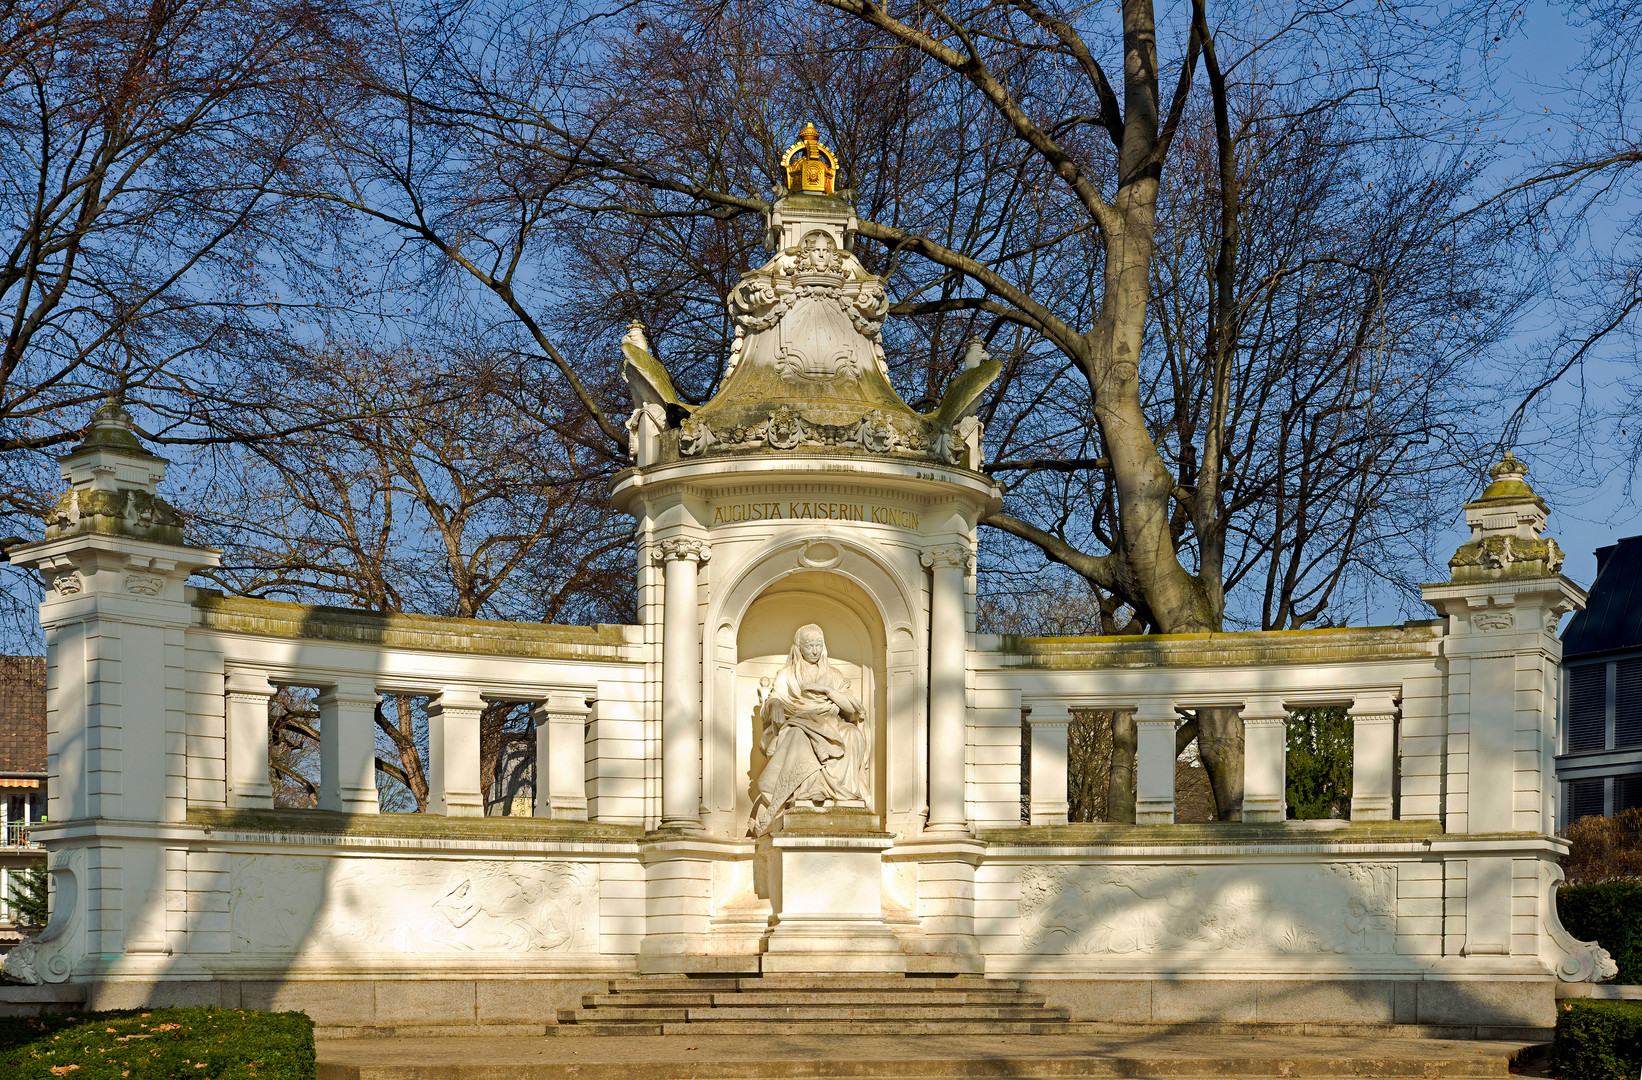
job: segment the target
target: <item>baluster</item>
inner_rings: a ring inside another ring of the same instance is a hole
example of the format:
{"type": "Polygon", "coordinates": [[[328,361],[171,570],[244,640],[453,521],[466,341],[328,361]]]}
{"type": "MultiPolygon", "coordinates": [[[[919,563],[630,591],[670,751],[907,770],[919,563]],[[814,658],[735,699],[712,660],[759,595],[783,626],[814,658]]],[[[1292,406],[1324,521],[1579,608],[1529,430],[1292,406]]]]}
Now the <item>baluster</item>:
{"type": "Polygon", "coordinates": [[[319,809],[361,814],[379,814],[375,772],[375,710],[380,698],[371,682],[363,680],[345,680],[323,690],[317,701],[321,719],[321,774],[319,809]]]}
{"type": "Polygon", "coordinates": [[[1391,693],[1360,694],[1355,698],[1349,711],[1353,726],[1353,754],[1351,816],[1354,821],[1385,821],[1394,818],[1393,789],[1396,765],[1395,757],[1396,703],[1391,693]]]}
{"type": "Polygon", "coordinates": [[[1055,825],[1068,823],[1068,730],[1072,717],[1068,706],[1063,703],[1040,702],[1032,705],[1028,720],[1030,727],[1030,787],[1029,820],[1031,825],[1055,825]]]}
{"type": "Polygon", "coordinates": [[[1172,824],[1175,820],[1175,743],[1178,714],[1171,699],[1142,699],[1136,710],[1137,743],[1136,766],[1136,797],[1135,820],[1137,824],[1172,824]]]}
{"type": "Polygon", "coordinates": [[[1286,725],[1288,712],[1280,698],[1257,698],[1247,701],[1242,710],[1244,729],[1244,792],[1242,820],[1247,823],[1280,822],[1286,820],[1286,725]]]}

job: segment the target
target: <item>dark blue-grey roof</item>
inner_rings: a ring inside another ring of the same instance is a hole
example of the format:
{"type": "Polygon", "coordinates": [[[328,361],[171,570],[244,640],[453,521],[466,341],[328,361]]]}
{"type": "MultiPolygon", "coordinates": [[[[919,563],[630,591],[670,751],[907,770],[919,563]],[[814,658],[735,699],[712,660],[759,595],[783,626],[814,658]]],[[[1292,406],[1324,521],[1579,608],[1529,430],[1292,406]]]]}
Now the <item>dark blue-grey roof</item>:
{"type": "Polygon", "coordinates": [[[1642,647],[1642,536],[1625,538],[1596,552],[1598,568],[1586,609],[1575,614],[1562,634],[1564,660],[1586,655],[1642,647]]]}

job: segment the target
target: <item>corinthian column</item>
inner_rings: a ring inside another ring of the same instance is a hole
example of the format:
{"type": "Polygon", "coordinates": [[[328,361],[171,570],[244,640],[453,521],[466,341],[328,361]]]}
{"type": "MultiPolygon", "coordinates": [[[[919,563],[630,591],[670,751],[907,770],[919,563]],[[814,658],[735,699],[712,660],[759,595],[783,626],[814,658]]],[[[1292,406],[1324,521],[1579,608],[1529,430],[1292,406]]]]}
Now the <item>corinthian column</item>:
{"type": "Polygon", "coordinates": [[[702,647],[698,606],[698,566],[709,558],[708,546],[701,540],[673,538],[659,542],[655,558],[664,565],[662,726],[663,758],[662,789],[662,827],[698,827],[701,801],[702,693],[700,668],[702,647]]]}
{"type": "Polygon", "coordinates": [[[963,831],[966,826],[964,798],[966,757],[965,704],[966,634],[964,608],[965,576],[973,556],[966,546],[951,546],[924,552],[921,561],[932,570],[930,615],[929,716],[929,829],[941,831],[963,831]]]}

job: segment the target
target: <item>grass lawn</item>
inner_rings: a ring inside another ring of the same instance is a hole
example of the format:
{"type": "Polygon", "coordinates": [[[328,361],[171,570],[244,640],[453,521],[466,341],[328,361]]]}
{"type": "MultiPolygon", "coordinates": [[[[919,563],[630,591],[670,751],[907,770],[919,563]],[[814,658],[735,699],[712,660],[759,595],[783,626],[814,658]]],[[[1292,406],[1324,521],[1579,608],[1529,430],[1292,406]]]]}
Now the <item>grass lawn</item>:
{"type": "Polygon", "coordinates": [[[64,1076],[79,1080],[176,1080],[185,1076],[213,1080],[313,1080],[316,1073],[312,1021],[302,1012],[273,1013],[209,1008],[159,1009],[60,1014],[29,1018],[0,1018],[0,1076],[8,1080],[44,1080],[64,1076]]]}

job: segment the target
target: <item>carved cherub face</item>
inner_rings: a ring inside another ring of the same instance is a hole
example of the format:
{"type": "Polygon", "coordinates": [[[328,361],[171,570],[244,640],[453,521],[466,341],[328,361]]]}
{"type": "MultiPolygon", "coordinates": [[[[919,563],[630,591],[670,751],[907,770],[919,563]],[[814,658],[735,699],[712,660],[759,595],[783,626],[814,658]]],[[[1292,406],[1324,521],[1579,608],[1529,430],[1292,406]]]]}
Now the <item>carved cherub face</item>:
{"type": "Polygon", "coordinates": [[[824,636],[818,632],[800,633],[796,641],[801,655],[807,663],[818,663],[824,653],[824,636]]]}

